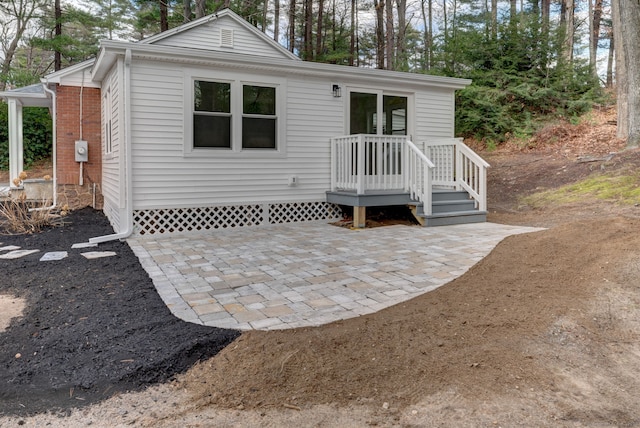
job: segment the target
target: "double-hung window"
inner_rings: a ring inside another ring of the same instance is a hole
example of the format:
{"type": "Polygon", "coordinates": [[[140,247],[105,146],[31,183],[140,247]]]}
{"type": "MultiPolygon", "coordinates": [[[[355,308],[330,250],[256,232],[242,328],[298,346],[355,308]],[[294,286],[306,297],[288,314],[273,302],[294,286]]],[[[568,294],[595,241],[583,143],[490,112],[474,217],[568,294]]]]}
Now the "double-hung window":
{"type": "Polygon", "coordinates": [[[194,85],[193,137],[193,144],[194,148],[219,148],[228,149],[232,148],[232,124],[231,101],[231,84],[227,82],[218,82],[195,80],[194,85]]]}
{"type": "Polygon", "coordinates": [[[276,149],[276,132],[277,128],[276,105],[276,91],[275,87],[260,86],[252,85],[243,85],[243,105],[242,128],[242,149],[276,149]]]}
{"type": "Polygon", "coordinates": [[[105,154],[109,155],[113,152],[112,117],[112,108],[113,110],[112,100],[111,87],[107,87],[103,99],[103,111],[102,109],[104,115],[103,119],[104,131],[104,150],[105,154]]]}
{"type": "Polygon", "coordinates": [[[272,79],[266,83],[244,80],[239,76],[235,79],[224,80],[214,77],[210,79],[194,76],[189,81],[191,93],[191,105],[187,112],[186,120],[192,122],[191,127],[187,129],[186,153],[209,156],[217,156],[226,151],[231,155],[238,154],[244,151],[279,154],[283,152],[279,135],[283,131],[282,104],[279,98],[283,92],[283,81],[272,79]]]}

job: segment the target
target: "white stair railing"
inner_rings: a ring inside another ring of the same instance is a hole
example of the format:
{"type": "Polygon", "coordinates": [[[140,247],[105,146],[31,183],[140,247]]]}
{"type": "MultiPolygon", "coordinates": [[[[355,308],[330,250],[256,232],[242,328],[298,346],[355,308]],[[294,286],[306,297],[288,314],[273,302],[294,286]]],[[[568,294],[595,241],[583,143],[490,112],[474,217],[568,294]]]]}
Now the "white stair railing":
{"type": "Polygon", "coordinates": [[[486,211],[487,207],[487,169],[490,165],[476,153],[472,150],[459,139],[448,138],[428,141],[425,144],[425,153],[435,162],[433,185],[466,190],[475,201],[476,207],[481,211],[486,211]]]}
{"type": "Polygon", "coordinates": [[[424,144],[424,152],[404,136],[388,136],[358,134],[331,138],[331,191],[341,190],[354,191],[359,194],[374,190],[395,190],[409,192],[412,199],[423,203],[424,214],[432,214],[432,187],[437,186],[467,191],[474,200],[479,210],[486,211],[487,169],[490,165],[460,140],[453,138],[445,138],[430,140],[424,144]]]}
{"type": "Polygon", "coordinates": [[[412,199],[423,203],[423,213],[427,215],[432,215],[432,172],[435,167],[434,163],[411,141],[406,140],[405,148],[405,191],[409,192],[412,199]]]}
{"type": "Polygon", "coordinates": [[[461,188],[467,191],[476,202],[477,208],[481,211],[487,211],[487,169],[491,166],[476,153],[461,141],[458,140],[456,150],[456,181],[461,188]]]}

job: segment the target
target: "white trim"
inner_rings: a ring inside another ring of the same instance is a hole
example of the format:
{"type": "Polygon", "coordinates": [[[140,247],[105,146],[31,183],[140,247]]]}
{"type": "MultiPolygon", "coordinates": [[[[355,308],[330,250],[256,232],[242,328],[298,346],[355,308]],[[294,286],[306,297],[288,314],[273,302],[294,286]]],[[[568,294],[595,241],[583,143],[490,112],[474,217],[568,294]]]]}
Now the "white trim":
{"type": "Polygon", "coordinates": [[[122,194],[125,193],[124,203],[121,201],[119,219],[121,227],[123,218],[125,222],[125,229],[113,234],[96,237],[88,239],[90,243],[101,243],[121,239],[125,239],[133,233],[133,180],[131,132],[131,64],[132,60],[131,55],[131,51],[127,50],[125,55],[123,75],[124,85],[122,97],[124,97],[123,128],[120,150],[120,199],[122,200],[122,194]],[[122,151],[124,144],[124,154],[122,151]]]}
{"type": "Polygon", "coordinates": [[[65,68],[46,75],[43,80],[49,83],[55,83],[60,84],[62,78],[73,74],[80,71],[84,71],[86,69],[90,69],[95,63],[97,59],[94,58],[65,68]]]}
{"type": "Polygon", "coordinates": [[[8,128],[9,140],[9,168],[10,174],[9,178],[10,182],[9,184],[12,189],[19,187],[13,181],[20,173],[23,169],[24,165],[23,138],[22,134],[23,128],[22,103],[18,99],[12,98],[7,99],[8,107],[8,118],[9,124],[8,128]]]}

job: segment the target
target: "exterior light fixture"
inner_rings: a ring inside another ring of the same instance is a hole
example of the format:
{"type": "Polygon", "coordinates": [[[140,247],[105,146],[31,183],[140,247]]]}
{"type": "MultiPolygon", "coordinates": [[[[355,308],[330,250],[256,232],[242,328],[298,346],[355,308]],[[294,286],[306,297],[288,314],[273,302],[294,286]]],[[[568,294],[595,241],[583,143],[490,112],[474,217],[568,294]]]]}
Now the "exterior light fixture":
{"type": "Polygon", "coordinates": [[[339,85],[335,84],[333,84],[332,89],[333,93],[333,97],[341,97],[341,89],[339,85]]]}

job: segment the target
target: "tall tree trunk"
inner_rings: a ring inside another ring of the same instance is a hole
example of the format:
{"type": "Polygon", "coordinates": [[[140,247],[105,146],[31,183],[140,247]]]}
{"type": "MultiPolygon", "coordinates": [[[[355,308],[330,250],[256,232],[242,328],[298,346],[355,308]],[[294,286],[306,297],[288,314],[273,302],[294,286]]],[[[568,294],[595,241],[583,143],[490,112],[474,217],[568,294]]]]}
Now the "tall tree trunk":
{"type": "Polygon", "coordinates": [[[455,73],[457,61],[457,56],[459,48],[459,44],[457,42],[457,32],[458,28],[457,21],[457,8],[458,4],[457,0],[452,0],[451,26],[451,31],[452,35],[451,39],[453,42],[453,49],[452,54],[450,58],[449,64],[449,68],[451,73],[455,73]]]}
{"type": "Polygon", "coordinates": [[[592,18],[590,27],[591,31],[589,55],[589,60],[590,68],[596,79],[598,75],[597,68],[597,50],[599,42],[599,37],[602,14],[603,0],[595,0],[593,7],[592,18]]]}
{"type": "Polygon", "coordinates": [[[289,51],[294,53],[295,49],[295,28],[296,6],[296,0],[290,0],[289,5],[289,28],[288,37],[289,51]]]}
{"type": "Polygon", "coordinates": [[[609,46],[607,66],[606,75],[606,81],[605,85],[608,89],[613,87],[613,69],[614,63],[615,41],[614,34],[612,29],[608,30],[609,36],[609,46]]]}
{"type": "Polygon", "coordinates": [[[360,40],[358,31],[359,27],[359,12],[357,2],[357,0],[352,0],[354,1],[355,9],[355,29],[354,34],[355,32],[355,60],[356,58],[355,66],[358,67],[361,65],[360,58],[360,46],[359,42],[360,40]]]}
{"type": "Polygon", "coordinates": [[[574,0],[562,0],[561,5],[561,9],[560,26],[562,38],[560,57],[566,64],[570,64],[573,59],[574,36],[575,28],[574,18],[575,14],[575,5],[574,0]]]}
{"type": "Polygon", "coordinates": [[[448,15],[447,0],[443,0],[443,9],[442,7],[443,15],[443,33],[444,43],[445,47],[448,44],[449,38],[448,23],[449,25],[448,19],[448,15]]]}
{"type": "MultiPolygon", "coordinates": [[[[62,12],[60,2],[60,0],[55,0],[54,8],[55,8],[54,14],[55,16],[55,38],[58,39],[62,36],[62,12]]],[[[54,70],[57,71],[62,68],[61,59],[61,52],[57,46],[54,53],[54,70]]]]}
{"type": "Polygon", "coordinates": [[[406,0],[396,0],[396,3],[398,15],[398,26],[396,42],[396,54],[395,69],[406,71],[408,70],[408,62],[406,48],[406,16],[407,12],[406,4],[406,0]]]}
{"type": "Polygon", "coordinates": [[[280,16],[280,0],[274,0],[274,40],[279,43],[279,38],[280,16]]]}
{"type": "MultiPolygon", "coordinates": [[[[350,37],[349,54],[349,58],[348,65],[353,67],[355,58],[355,46],[356,30],[357,32],[355,19],[356,11],[356,0],[351,0],[350,20],[351,22],[350,37]]],[[[334,26],[335,24],[335,0],[334,2],[334,26]]]]}
{"type": "Polygon", "coordinates": [[[385,21],[386,37],[385,47],[386,65],[386,69],[394,70],[395,60],[395,47],[394,38],[395,40],[394,21],[393,7],[392,0],[385,0],[386,17],[385,21]]]}
{"type": "Polygon", "coordinates": [[[516,25],[517,11],[517,0],[510,0],[510,24],[512,25],[516,25]]]}
{"type": "MultiPolygon", "coordinates": [[[[204,0],[196,0],[196,19],[204,17],[206,14],[206,1],[204,0]]],[[[224,7],[229,7],[229,3],[225,0],[224,7]]]]}
{"type": "Polygon", "coordinates": [[[433,34],[433,0],[428,0],[428,31],[429,53],[429,58],[428,56],[429,64],[429,69],[431,69],[433,65],[434,60],[434,56],[433,41],[434,41],[433,34]]]}
{"type": "Polygon", "coordinates": [[[490,34],[493,41],[497,41],[498,27],[498,0],[491,0],[490,13],[490,34]]]}
{"type": "Polygon", "coordinates": [[[376,13],[376,50],[377,68],[381,69],[385,69],[385,50],[384,27],[384,0],[374,0],[375,9],[376,13]]]}
{"type": "Polygon", "coordinates": [[[332,0],[332,7],[331,18],[332,32],[331,47],[332,51],[336,51],[337,49],[337,41],[336,20],[336,0],[332,0]]]}
{"type": "Polygon", "coordinates": [[[640,3],[636,0],[612,0],[612,10],[616,55],[616,77],[618,112],[618,136],[627,140],[627,147],[640,147],[640,66],[640,34],[637,29],[640,22],[640,3]]]}
{"type": "Polygon", "coordinates": [[[304,5],[304,30],[303,45],[304,47],[302,56],[304,60],[312,61],[314,57],[313,52],[313,41],[312,37],[313,19],[313,4],[312,0],[305,0],[304,5]]]}
{"type": "Polygon", "coordinates": [[[495,41],[497,40],[498,28],[498,0],[491,0],[491,35],[493,40],[495,41]]]}
{"type": "Polygon", "coordinates": [[[627,77],[627,69],[623,45],[622,25],[620,15],[621,0],[612,0],[612,23],[615,46],[615,81],[617,105],[617,138],[626,139],[628,135],[628,105],[627,100],[628,96],[627,77]]]}
{"type": "Polygon", "coordinates": [[[186,23],[191,21],[192,10],[191,5],[191,0],[183,0],[183,23],[186,23]]]}
{"type": "Polygon", "coordinates": [[[323,17],[324,9],[324,0],[318,0],[318,10],[316,28],[316,47],[315,52],[316,58],[323,53],[323,25],[324,15],[323,17]]]}
{"type": "Polygon", "coordinates": [[[160,16],[160,31],[163,32],[168,30],[169,29],[168,20],[168,8],[167,1],[165,0],[159,0],[160,16]]]}
{"type": "Polygon", "coordinates": [[[548,39],[549,33],[549,24],[550,10],[550,6],[551,0],[541,0],[541,10],[542,28],[542,32],[544,36],[548,39]]]}
{"type": "Polygon", "coordinates": [[[266,32],[267,25],[268,5],[268,0],[263,0],[263,7],[261,21],[261,30],[262,32],[266,32]]]}
{"type": "Polygon", "coordinates": [[[431,67],[432,36],[432,0],[421,0],[421,10],[422,14],[424,31],[423,36],[424,49],[423,60],[423,70],[428,71],[431,67]],[[427,8],[424,7],[428,4],[427,8]]]}

